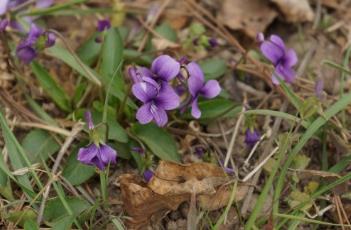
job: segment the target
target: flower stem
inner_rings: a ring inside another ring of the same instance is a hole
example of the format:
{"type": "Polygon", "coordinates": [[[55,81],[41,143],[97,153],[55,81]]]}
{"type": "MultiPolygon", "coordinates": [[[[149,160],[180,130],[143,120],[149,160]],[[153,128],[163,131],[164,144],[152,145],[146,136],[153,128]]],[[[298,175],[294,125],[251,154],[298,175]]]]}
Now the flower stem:
{"type": "Polygon", "coordinates": [[[108,172],[108,168],[104,171],[100,171],[100,179],[101,193],[103,206],[105,206],[107,203],[108,192],[107,191],[108,172]]]}

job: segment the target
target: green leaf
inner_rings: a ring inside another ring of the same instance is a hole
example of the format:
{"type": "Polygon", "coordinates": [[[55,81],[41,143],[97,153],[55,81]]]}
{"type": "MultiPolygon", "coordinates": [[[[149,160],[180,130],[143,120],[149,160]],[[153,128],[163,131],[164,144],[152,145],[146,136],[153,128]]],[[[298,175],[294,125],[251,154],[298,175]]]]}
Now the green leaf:
{"type": "MultiPolygon", "coordinates": [[[[126,132],[123,127],[119,124],[115,118],[116,117],[115,112],[110,110],[110,106],[107,115],[108,135],[108,139],[110,140],[114,140],[118,141],[122,143],[127,143],[128,141],[128,136],[126,132]]],[[[93,110],[92,113],[93,119],[95,124],[98,124],[102,122],[102,114],[99,108],[99,110],[100,111],[93,110]]],[[[96,105],[94,102],[94,106],[96,105]]],[[[98,109],[98,108],[94,107],[97,109],[98,109]]]]}
{"type": "MultiPolygon", "coordinates": [[[[119,99],[122,103],[128,96],[125,93],[125,83],[120,69],[122,64],[123,58],[123,42],[121,38],[117,29],[113,28],[108,30],[104,38],[104,41],[102,46],[101,55],[101,61],[99,71],[101,75],[107,92],[119,99]]],[[[133,101],[127,98],[127,105],[134,109],[138,108],[133,101]]]]}
{"type": "Polygon", "coordinates": [[[103,42],[101,54],[100,73],[105,79],[105,83],[109,84],[109,81],[117,71],[117,69],[120,65],[123,59],[123,42],[121,38],[117,29],[113,28],[112,28],[107,31],[103,42]]]}
{"type": "Polygon", "coordinates": [[[180,157],[178,153],[176,143],[172,136],[168,132],[152,123],[152,124],[143,125],[139,124],[135,124],[132,126],[132,130],[136,137],[142,140],[150,149],[156,156],[163,160],[167,160],[179,162],[180,161],[180,157]]]}
{"type": "MultiPolygon", "coordinates": [[[[58,197],[49,200],[48,201],[44,210],[44,216],[45,220],[50,222],[55,221],[64,216],[68,215],[68,214],[61,201],[58,197]]],[[[67,202],[69,206],[73,213],[73,216],[77,217],[78,216],[84,211],[90,207],[90,204],[85,200],[75,197],[66,197],[67,202]]]]}
{"type": "Polygon", "coordinates": [[[60,46],[56,45],[52,47],[51,48],[45,49],[45,51],[48,55],[56,58],[61,60],[79,73],[90,81],[99,86],[101,86],[100,78],[98,77],[97,73],[88,66],[81,61],[78,56],[74,55],[71,53],[66,49],[60,46]]]}
{"type": "Polygon", "coordinates": [[[151,64],[153,59],[150,55],[147,55],[142,53],[135,50],[129,49],[125,49],[124,52],[124,58],[126,62],[130,63],[134,63],[138,65],[141,65],[146,66],[151,64]]]}
{"type": "MultiPolygon", "coordinates": [[[[5,119],[0,111],[0,120],[2,132],[3,137],[5,141],[5,145],[7,150],[9,154],[8,154],[12,166],[15,170],[23,168],[30,165],[29,160],[26,162],[24,158],[25,154],[23,149],[20,145],[12,132],[8,126],[5,119]]],[[[33,191],[33,189],[28,176],[29,175],[25,174],[17,177],[20,184],[25,187],[28,191],[33,191]]],[[[3,172],[8,172],[8,170],[5,164],[1,164],[1,168],[3,172]]],[[[4,163],[2,157],[1,159],[1,163],[4,163]]],[[[11,175],[11,172],[10,174],[7,175],[11,175]]]]}
{"type": "Polygon", "coordinates": [[[39,226],[37,224],[33,219],[28,219],[30,220],[25,221],[24,226],[24,230],[39,230],[39,226]]]}
{"type": "Polygon", "coordinates": [[[206,80],[215,79],[219,78],[221,76],[227,71],[227,67],[226,63],[223,59],[215,58],[210,58],[212,59],[207,59],[199,63],[204,73],[205,77],[206,80]]]}
{"type": "Polygon", "coordinates": [[[90,66],[97,61],[102,46],[101,43],[96,42],[96,38],[101,34],[97,32],[93,34],[92,34],[90,38],[79,47],[77,51],[77,54],[83,62],[89,66],[90,66]]]}
{"type": "MultiPolygon", "coordinates": [[[[201,116],[200,121],[215,119],[221,117],[235,117],[241,110],[241,106],[238,105],[232,101],[227,99],[221,98],[214,98],[216,99],[200,101],[198,104],[201,112],[201,116]]],[[[184,117],[188,119],[192,119],[192,117],[190,113],[190,108],[187,113],[185,113],[184,117]]]]}
{"type": "Polygon", "coordinates": [[[66,93],[65,92],[49,74],[45,69],[45,68],[38,63],[34,61],[31,65],[32,69],[33,72],[40,84],[43,89],[53,100],[61,109],[67,112],[71,111],[71,107],[70,102],[66,93]]]}
{"type": "Polygon", "coordinates": [[[302,170],[306,168],[309,164],[311,160],[310,158],[303,154],[298,154],[298,156],[297,154],[293,160],[292,165],[293,170],[294,169],[302,170]]]}
{"type": "Polygon", "coordinates": [[[42,161],[42,160],[46,161],[49,157],[59,150],[60,146],[55,140],[49,133],[43,130],[38,129],[34,129],[26,135],[22,142],[22,145],[24,149],[28,155],[31,162],[32,163],[38,163],[42,161]]]}
{"type": "Polygon", "coordinates": [[[74,217],[67,215],[59,218],[53,222],[52,223],[52,230],[68,230],[72,229],[71,227],[74,221],[74,217]]]}
{"type": "Polygon", "coordinates": [[[35,220],[37,215],[32,209],[28,208],[27,209],[18,211],[13,211],[7,214],[6,219],[14,223],[18,223],[20,226],[24,226],[24,224],[26,221],[33,220],[33,221],[35,220]]]}
{"type": "Polygon", "coordinates": [[[163,23],[157,27],[156,27],[155,31],[160,35],[170,41],[175,42],[177,41],[177,34],[175,30],[166,22],[163,23]]]}
{"type": "Polygon", "coordinates": [[[77,160],[78,149],[74,149],[71,153],[64,167],[62,175],[73,185],[79,185],[90,179],[95,173],[95,167],[83,164],[77,160]]]}

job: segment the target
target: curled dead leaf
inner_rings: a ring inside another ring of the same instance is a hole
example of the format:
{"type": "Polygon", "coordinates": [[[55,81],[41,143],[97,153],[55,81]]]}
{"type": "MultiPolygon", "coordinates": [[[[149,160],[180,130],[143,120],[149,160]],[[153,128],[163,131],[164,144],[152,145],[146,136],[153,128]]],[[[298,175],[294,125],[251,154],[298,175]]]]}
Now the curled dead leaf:
{"type": "Polygon", "coordinates": [[[216,187],[227,182],[228,180],[222,168],[219,167],[212,164],[204,163],[194,163],[186,165],[182,165],[171,162],[161,161],[159,165],[154,173],[154,177],[152,178],[148,185],[155,193],[162,195],[175,195],[187,193],[204,194],[213,194],[215,191],[215,187],[216,187]]]}
{"type": "Polygon", "coordinates": [[[124,208],[130,217],[127,222],[128,229],[140,229],[150,224],[150,220],[153,215],[159,215],[169,210],[176,210],[181,203],[189,199],[189,196],[183,194],[183,195],[170,196],[166,197],[155,193],[145,184],[139,176],[130,174],[124,174],[119,177],[119,180],[122,194],[123,204],[124,208]]]}
{"type": "MultiPolygon", "coordinates": [[[[176,210],[181,203],[190,201],[191,196],[195,197],[199,207],[205,210],[215,210],[223,207],[227,205],[232,191],[231,192],[232,185],[228,183],[230,178],[226,175],[222,168],[212,164],[206,163],[195,163],[183,165],[165,161],[160,161],[159,165],[155,171],[153,176],[149,183],[145,183],[140,176],[129,174],[124,174],[119,177],[119,181],[122,193],[122,197],[124,208],[130,217],[126,224],[128,225],[128,229],[136,229],[145,228],[155,216],[159,218],[169,210],[176,210]]],[[[238,185],[236,193],[236,201],[242,200],[246,193],[248,186],[244,185],[238,185]]]]}
{"type": "Polygon", "coordinates": [[[279,8],[281,10],[285,17],[286,21],[291,22],[301,22],[312,21],[314,18],[314,13],[309,4],[308,0],[272,0],[279,8]]]}
{"type": "Polygon", "coordinates": [[[237,30],[241,30],[248,36],[252,38],[256,37],[257,33],[265,31],[266,27],[273,21],[277,14],[269,5],[267,1],[257,0],[225,0],[222,5],[222,10],[220,16],[223,23],[232,29],[237,30]]]}

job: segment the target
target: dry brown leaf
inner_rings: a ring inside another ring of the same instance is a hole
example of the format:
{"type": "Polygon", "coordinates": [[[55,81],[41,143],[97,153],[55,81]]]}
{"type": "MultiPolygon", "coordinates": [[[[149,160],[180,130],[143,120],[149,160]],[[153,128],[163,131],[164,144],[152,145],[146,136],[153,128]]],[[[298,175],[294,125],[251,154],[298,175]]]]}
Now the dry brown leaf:
{"type": "Polygon", "coordinates": [[[269,5],[267,1],[259,0],[224,0],[224,2],[222,5],[222,10],[220,16],[223,23],[232,29],[238,30],[242,30],[245,34],[252,38],[256,37],[257,33],[265,31],[266,27],[273,21],[277,14],[269,5]]]}
{"type": "MultiPolygon", "coordinates": [[[[232,191],[230,186],[221,186],[217,191],[215,194],[207,195],[202,195],[198,197],[199,206],[203,209],[209,211],[216,210],[225,206],[228,204],[232,191]]],[[[240,201],[246,196],[249,186],[245,185],[240,185],[239,187],[238,185],[235,195],[235,200],[236,202],[240,201]]]]}
{"type": "Polygon", "coordinates": [[[286,21],[291,22],[301,22],[312,21],[314,17],[314,13],[309,4],[308,0],[272,0],[279,8],[281,10],[285,17],[286,21]]]}
{"type": "Polygon", "coordinates": [[[179,48],[180,46],[178,44],[161,37],[154,37],[156,38],[152,38],[152,42],[153,46],[157,49],[155,50],[164,50],[168,48],[179,48]]]}
{"type": "Polygon", "coordinates": [[[150,223],[150,220],[153,215],[158,215],[165,212],[169,210],[176,210],[181,203],[189,199],[189,197],[185,194],[174,196],[169,196],[167,197],[159,195],[155,193],[149,188],[146,185],[138,176],[130,174],[124,174],[119,177],[119,180],[121,189],[124,208],[128,214],[132,218],[127,221],[128,229],[140,229],[146,226],[150,223]]]}
{"type": "Polygon", "coordinates": [[[153,177],[148,185],[155,193],[162,195],[175,195],[187,193],[189,194],[193,193],[198,194],[211,194],[215,193],[215,188],[223,184],[228,181],[228,176],[227,178],[222,168],[219,167],[212,164],[204,163],[195,163],[186,165],[182,165],[171,162],[161,161],[155,172],[153,177]]]}
{"type": "MultiPolygon", "coordinates": [[[[177,164],[172,162],[160,161],[159,165],[155,171],[154,175],[147,185],[138,175],[126,174],[120,176],[119,180],[122,193],[122,197],[124,208],[130,217],[127,223],[129,229],[139,229],[149,224],[152,217],[159,217],[169,210],[176,210],[181,203],[185,201],[190,201],[191,195],[195,196],[198,203],[201,208],[207,210],[215,210],[223,207],[228,204],[229,199],[231,192],[231,186],[227,183],[229,180],[222,168],[212,164],[206,163],[195,163],[184,165],[177,164]]],[[[236,201],[242,200],[246,193],[248,186],[239,184],[236,196],[236,201]]]]}

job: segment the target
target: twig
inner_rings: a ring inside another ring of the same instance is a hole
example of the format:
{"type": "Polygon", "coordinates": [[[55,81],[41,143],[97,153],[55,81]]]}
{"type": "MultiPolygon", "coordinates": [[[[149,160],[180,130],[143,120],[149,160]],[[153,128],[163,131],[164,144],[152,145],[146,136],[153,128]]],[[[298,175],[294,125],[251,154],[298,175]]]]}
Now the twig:
{"type": "Polygon", "coordinates": [[[49,131],[60,134],[65,136],[69,136],[71,133],[68,131],[64,129],[57,127],[52,126],[39,123],[23,122],[10,122],[10,124],[13,124],[15,126],[24,127],[37,128],[49,131]]]}
{"type": "MultiPolygon", "coordinates": [[[[242,108],[241,114],[240,114],[235,127],[234,128],[232,137],[230,141],[228,149],[226,155],[224,163],[224,167],[227,167],[230,157],[231,157],[235,142],[237,134],[238,134],[239,128],[244,117],[245,107],[244,105],[242,108]]],[[[236,173],[236,176],[238,176],[237,168],[233,165],[234,172],[236,173]]]]}
{"type": "MultiPolygon", "coordinates": [[[[70,134],[66,139],[59,152],[57,156],[51,172],[54,178],[55,176],[55,175],[60,165],[62,159],[67,150],[77,135],[83,128],[83,124],[82,123],[78,123],[74,125],[70,134]]],[[[49,183],[43,195],[42,202],[39,209],[37,220],[39,226],[42,220],[46,201],[48,197],[50,191],[51,185],[53,181],[49,181],[49,183]]]]}

